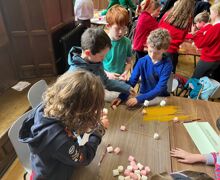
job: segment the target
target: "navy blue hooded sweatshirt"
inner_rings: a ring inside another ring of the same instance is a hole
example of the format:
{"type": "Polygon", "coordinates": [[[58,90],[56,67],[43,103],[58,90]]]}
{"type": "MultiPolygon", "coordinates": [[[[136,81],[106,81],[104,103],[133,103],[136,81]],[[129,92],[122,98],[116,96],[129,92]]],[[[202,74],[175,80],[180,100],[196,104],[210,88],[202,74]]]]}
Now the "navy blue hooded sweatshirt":
{"type": "Polygon", "coordinates": [[[31,161],[32,169],[34,176],[34,180],[40,179],[55,180],[69,180],[76,167],[88,165],[91,162],[95,155],[97,148],[101,141],[101,135],[98,130],[93,132],[90,136],[88,142],[83,146],[79,146],[77,139],[70,131],[67,131],[65,127],[58,120],[51,118],[47,118],[43,116],[43,106],[39,105],[30,115],[24,122],[20,130],[19,135],[19,140],[24,143],[27,143],[30,149],[31,153],[31,161]]]}
{"type": "Polygon", "coordinates": [[[87,70],[100,77],[101,80],[106,89],[110,91],[115,91],[125,93],[129,93],[130,91],[131,86],[122,81],[109,79],[106,74],[104,70],[102,62],[97,63],[87,62],[80,56],[82,51],[81,48],[77,47],[72,47],[69,52],[68,57],[68,64],[70,65],[69,70],[70,71],[74,71],[78,69],[82,69],[87,70]]]}

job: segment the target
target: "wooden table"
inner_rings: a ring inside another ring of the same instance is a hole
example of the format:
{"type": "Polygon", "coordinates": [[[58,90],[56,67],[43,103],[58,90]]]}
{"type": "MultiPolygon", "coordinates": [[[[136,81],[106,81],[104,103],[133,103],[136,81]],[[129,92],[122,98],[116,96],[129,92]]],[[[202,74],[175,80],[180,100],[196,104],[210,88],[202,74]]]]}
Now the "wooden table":
{"type": "Polygon", "coordinates": [[[179,53],[178,51],[179,55],[189,55],[194,57],[194,67],[196,67],[196,57],[200,57],[201,53],[199,49],[197,49],[195,45],[192,44],[192,41],[184,41],[180,46],[179,53]]]}
{"type": "Polygon", "coordinates": [[[102,16],[99,14],[103,11],[101,10],[96,10],[98,9],[94,10],[94,16],[90,21],[92,22],[90,23],[96,26],[105,26],[107,23],[105,17],[106,19],[106,16],[102,16]]]}
{"type": "MultiPolygon", "coordinates": [[[[176,159],[170,157],[170,147],[178,147],[198,154],[198,151],[184,127],[182,123],[162,122],[153,121],[149,122],[143,121],[143,116],[140,109],[132,110],[128,110],[125,106],[121,105],[115,110],[111,110],[107,104],[109,111],[109,117],[111,124],[98,149],[96,156],[90,165],[86,167],[82,167],[77,169],[74,176],[75,177],[80,180],[97,179],[104,179],[108,180],[115,179],[112,175],[112,170],[117,168],[119,165],[123,165],[125,169],[128,164],[128,156],[133,155],[136,159],[138,161],[144,165],[150,166],[152,173],[158,173],[166,171],[169,172],[183,170],[193,170],[205,172],[213,177],[214,175],[214,168],[206,166],[202,164],[189,165],[178,163],[176,159]],[[114,147],[121,147],[122,153],[118,155],[107,153],[102,162],[100,167],[98,167],[98,163],[108,144],[110,144],[114,147]],[[119,129],[122,124],[126,125],[129,131],[123,132],[119,130],[119,129]],[[160,140],[154,140],[153,137],[154,132],[158,132],[160,135],[160,140]]],[[[215,121],[220,115],[220,103],[209,102],[198,100],[194,100],[178,97],[170,97],[168,100],[168,104],[177,106],[182,109],[183,114],[193,114],[197,117],[210,122],[210,123],[216,130],[215,121]]]]}

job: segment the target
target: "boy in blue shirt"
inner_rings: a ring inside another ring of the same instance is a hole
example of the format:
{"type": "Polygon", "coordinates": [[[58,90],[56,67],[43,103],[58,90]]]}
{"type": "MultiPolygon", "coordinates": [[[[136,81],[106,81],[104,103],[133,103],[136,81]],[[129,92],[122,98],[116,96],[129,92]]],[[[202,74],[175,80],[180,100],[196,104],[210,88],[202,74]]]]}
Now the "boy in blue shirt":
{"type": "Polygon", "coordinates": [[[100,77],[101,80],[106,89],[110,91],[115,91],[125,93],[129,93],[134,94],[134,91],[132,87],[128,84],[122,81],[114,80],[108,78],[103,68],[103,66],[102,62],[105,56],[111,47],[111,41],[110,39],[103,29],[99,28],[88,28],[83,34],[81,38],[81,45],[82,49],[78,47],[73,47],[70,51],[68,57],[68,63],[70,66],[69,71],[74,71],[78,69],[83,69],[87,70],[100,77]]]}
{"type": "Polygon", "coordinates": [[[106,17],[108,32],[109,30],[108,34],[111,40],[111,44],[112,46],[110,50],[105,57],[103,63],[104,69],[107,75],[110,79],[114,79],[127,80],[128,72],[130,71],[131,67],[131,58],[132,54],[131,43],[130,39],[124,36],[127,30],[127,26],[129,22],[129,15],[127,10],[123,7],[119,5],[113,5],[108,11],[106,17]]]}
{"type": "Polygon", "coordinates": [[[138,104],[142,103],[146,100],[151,100],[158,96],[168,96],[167,87],[167,82],[171,74],[172,70],[172,65],[171,60],[163,55],[166,51],[169,46],[170,40],[170,36],[167,30],[163,29],[157,29],[152,31],[148,37],[147,41],[148,47],[148,54],[139,60],[134,69],[128,82],[133,88],[138,82],[141,77],[140,94],[135,97],[131,97],[127,94],[120,94],[119,97],[112,102],[112,105],[119,105],[122,100],[127,100],[126,105],[130,106],[134,106],[138,104]]]}

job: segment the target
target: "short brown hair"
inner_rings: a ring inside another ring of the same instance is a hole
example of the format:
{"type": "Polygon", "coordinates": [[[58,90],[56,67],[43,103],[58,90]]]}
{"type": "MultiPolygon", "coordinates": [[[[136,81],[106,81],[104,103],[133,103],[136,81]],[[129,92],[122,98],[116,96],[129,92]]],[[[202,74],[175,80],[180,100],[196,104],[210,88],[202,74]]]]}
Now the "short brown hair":
{"type": "Polygon", "coordinates": [[[81,40],[81,44],[82,50],[90,50],[93,55],[94,55],[100,52],[106,48],[111,48],[111,40],[104,30],[102,29],[104,28],[88,28],[82,35],[81,40]]]}
{"type": "Polygon", "coordinates": [[[50,118],[54,118],[58,120],[66,127],[79,133],[85,133],[89,129],[94,129],[99,122],[102,110],[104,106],[104,89],[100,78],[96,76],[88,71],[80,70],[73,72],[68,72],[59,77],[55,83],[50,87],[48,88],[43,97],[43,102],[45,106],[44,111],[44,115],[50,118]]]}
{"type": "Polygon", "coordinates": [[[147,42],[148,46],[150,46],[150,47],[158,49],[158,50],[162,49],[167,50],[170,44],[170,38],[171,40],[169,32],[165,29],[158,28],[160,29],[157,29],[153,31],[152,30],[149,36],[148,35],[147,42]]]}
{"type": "Polygon", "coordinates": [[[129,16],[128,12],[125,8],[120,5],[116,4],[117,5],[112,6],[108,11],[106,15],[106,20],[109,25],[118,24],[116,25],[123,26],[127,26],[129,22],[129,16]]]}
{"type": "Polygon", "coordinates": [[[194,23],[201,22],[203,22],[208,23],[210,20],[210,16],[208,12],[206,11],[204,11],[196,15],[194,19],[194,23]]]}

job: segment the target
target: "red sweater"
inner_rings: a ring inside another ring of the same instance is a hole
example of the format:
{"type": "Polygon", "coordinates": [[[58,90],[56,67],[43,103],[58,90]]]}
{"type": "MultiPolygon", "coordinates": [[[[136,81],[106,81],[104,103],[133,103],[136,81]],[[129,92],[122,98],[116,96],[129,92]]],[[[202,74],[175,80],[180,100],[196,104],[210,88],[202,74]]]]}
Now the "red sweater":
{"type": "Polygon", "coordinates": [[[179,45],[184,41],[185,37],[188,32],[188,27],[185,29],[181,29],[177,28],[170,24],[166,22],[165,21],[166,16],[167,18],[168,13],[166,13],[162,18],[159,23],[159,28],[163,28],[168,30],[170,34],[171,38],[170,46],[169,47],[167,51],[167,52],[171,53],[175,53],[178,52],[179,48],[179,45]]]}
{"type": "Polygon", "coordinates": [[[220,23],[218,23],[214,25],[207,30],[206,33],[198,34],[196,34],[196,35],[193,39],[195,43],[195,44],[198,48],[202,48],[201,55],[200,59],[206,62],[211,62],[220,61],[220,23]]]}
{"type": "Polygon", "coordinates": [[[133,49],[137,51],[144,51],[144,45],[146,44],[147,38],[152,30],[154,30],[158,28],[158,23],[155,18],[151,16],[148,12],[142,12],[138,19],[137,26],[136,26],[134,38],[133,43],[133,49]]]}
{"type": "Polygon", "coordinates": [[[207,32],[209,28],[213,26],[212,25],[208,23],[209,24],[207,24],[197,31],[194,35],[190,33],[187,34],[185,38],[186,39],[192,39],[193,40],[195,36],[200,35],[204,35],[202,34],[206,33],[206,30],[207,32]]]}

